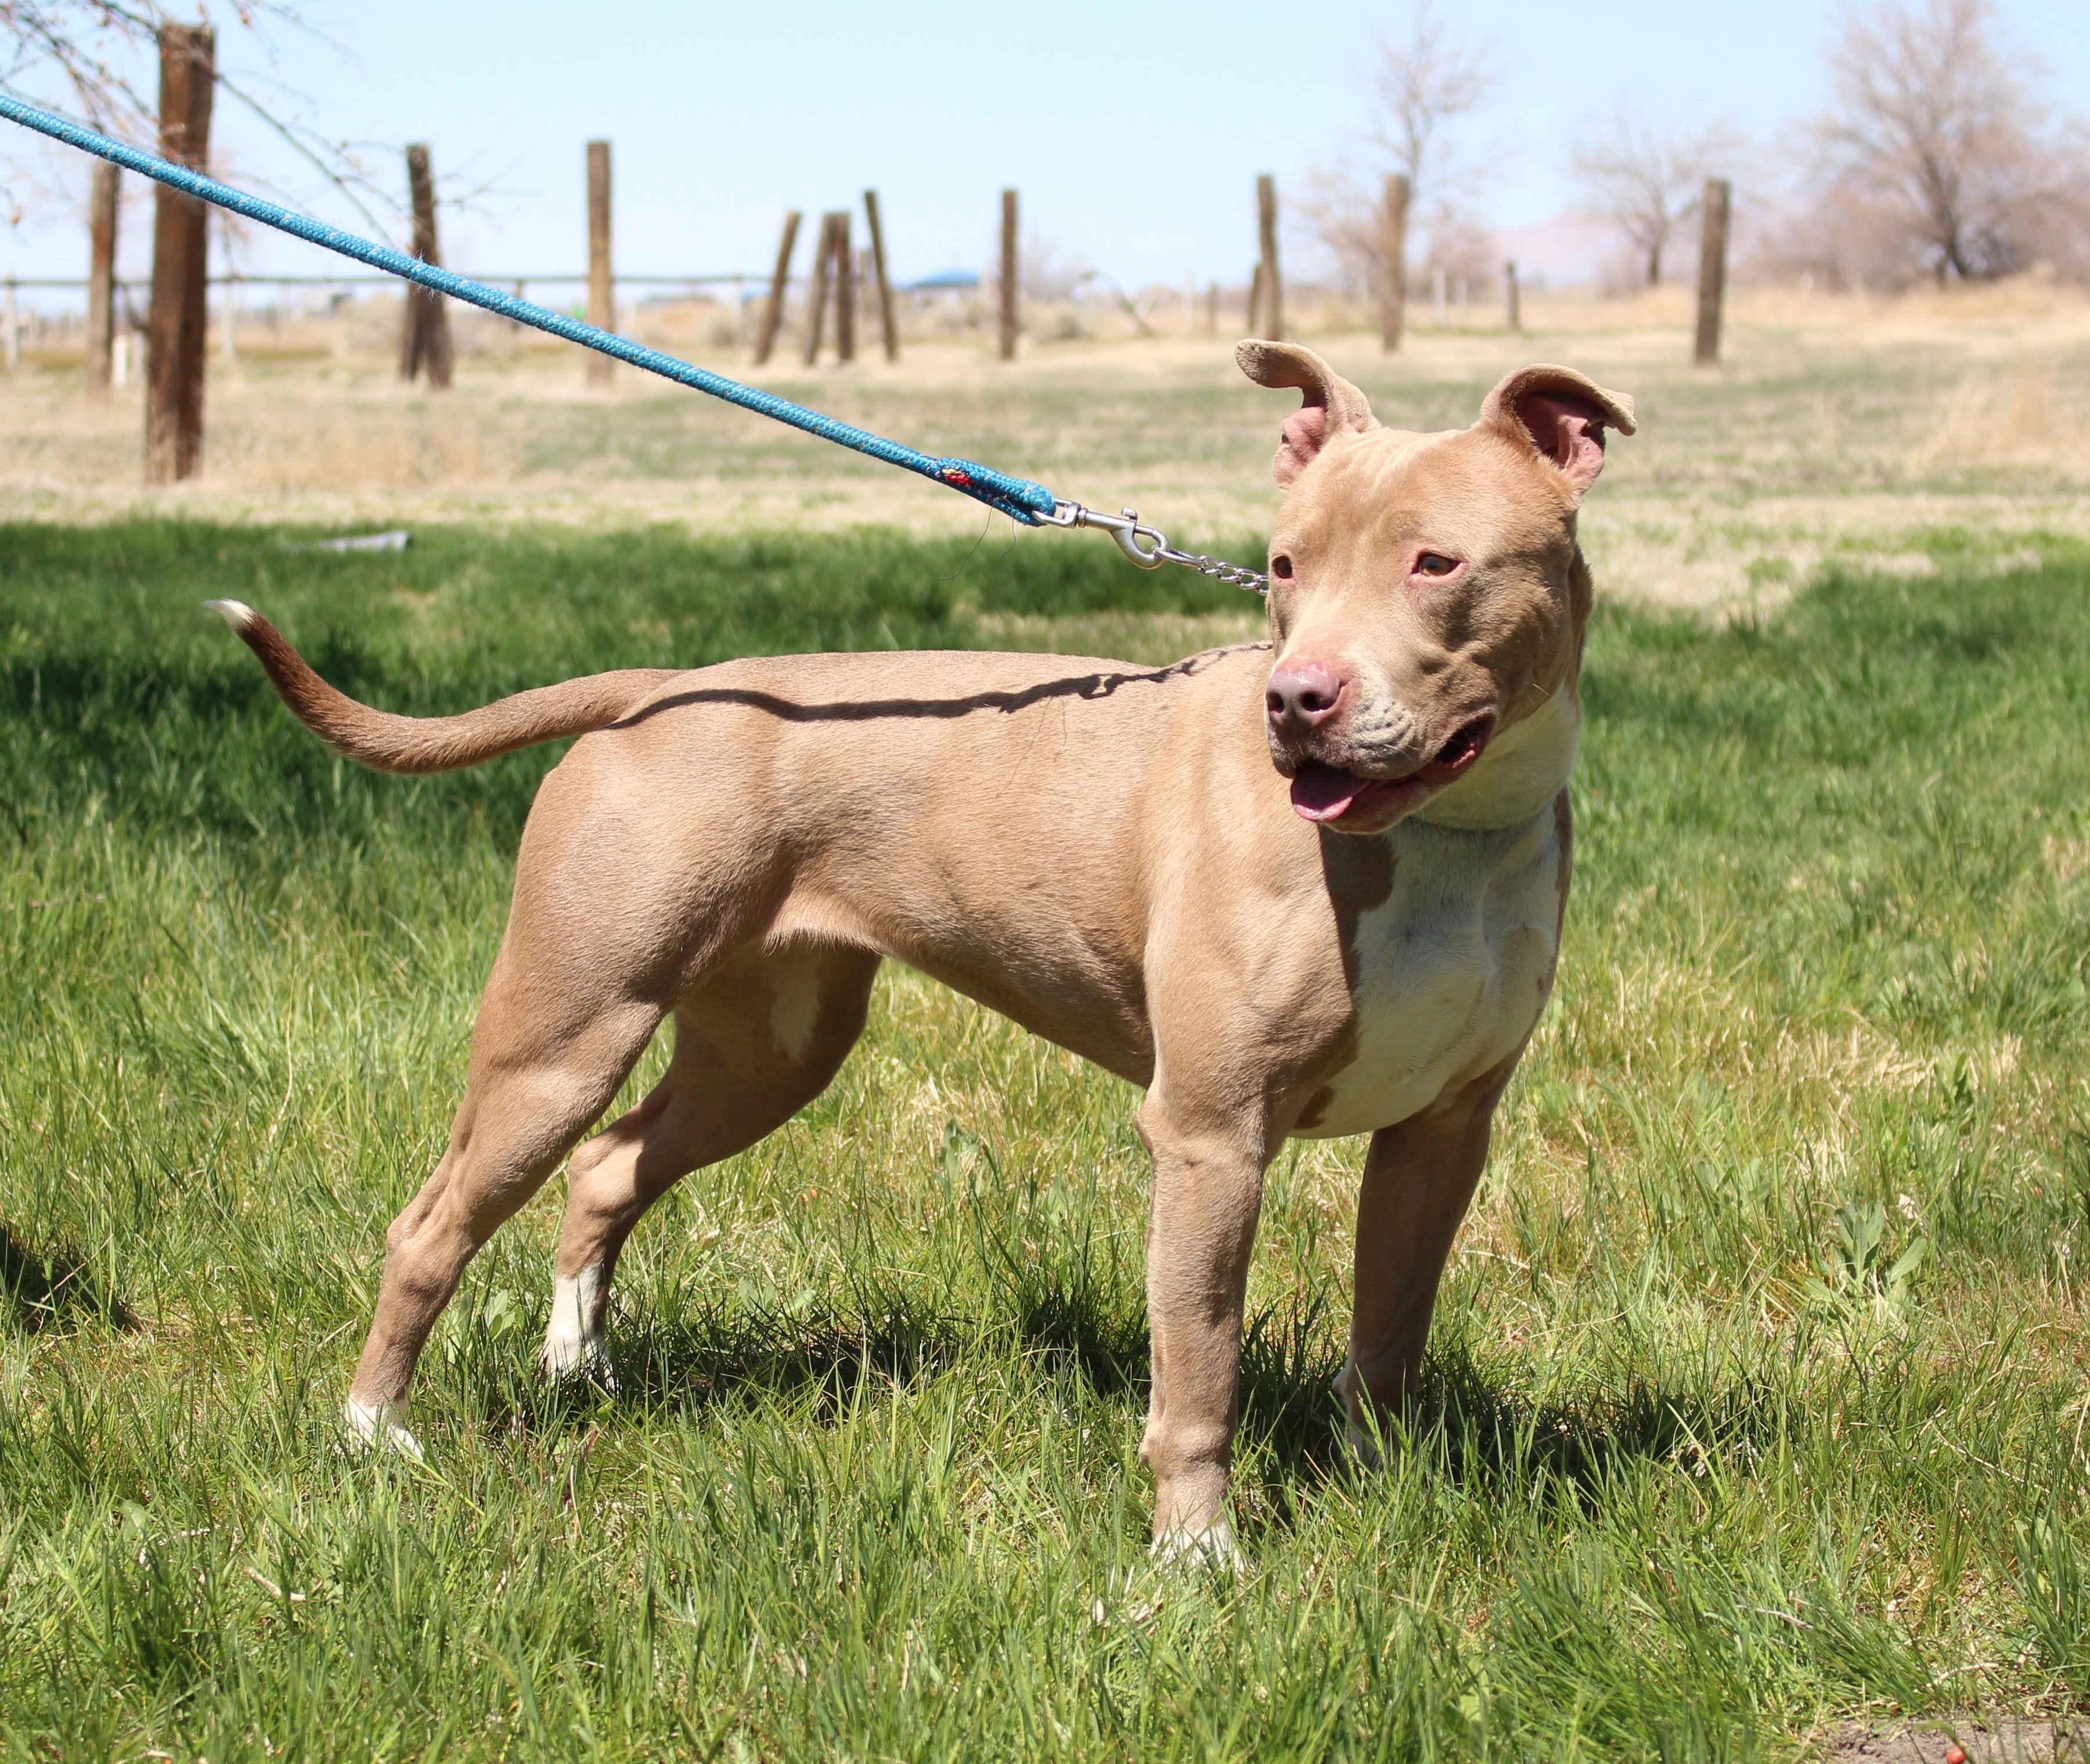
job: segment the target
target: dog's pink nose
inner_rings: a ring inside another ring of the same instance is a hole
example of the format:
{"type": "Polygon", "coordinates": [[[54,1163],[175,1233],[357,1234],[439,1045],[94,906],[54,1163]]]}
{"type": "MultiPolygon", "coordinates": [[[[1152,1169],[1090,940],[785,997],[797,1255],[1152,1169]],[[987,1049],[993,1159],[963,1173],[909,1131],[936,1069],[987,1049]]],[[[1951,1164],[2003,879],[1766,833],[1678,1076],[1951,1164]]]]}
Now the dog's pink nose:
{"type": "Polygon", "coordinates": [[[1326,664],[1312,660],[1289,664],[1274,673],[1269,679],[1266,700],[1269,720],[1281,732],[1301,732],[1320,726],[1335,714],[1346,682],[1344,677],[1326,664]]]}

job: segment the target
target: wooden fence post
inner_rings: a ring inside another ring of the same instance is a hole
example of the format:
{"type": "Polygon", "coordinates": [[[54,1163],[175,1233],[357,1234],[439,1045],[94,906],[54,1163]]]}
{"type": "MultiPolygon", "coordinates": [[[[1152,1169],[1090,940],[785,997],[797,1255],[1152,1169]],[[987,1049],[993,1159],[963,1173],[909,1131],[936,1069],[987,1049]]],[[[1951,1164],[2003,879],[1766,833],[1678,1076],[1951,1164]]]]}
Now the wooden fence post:
{"type": "Polygon", "coordinates": [[[1700,365],[1718,362],[1723,312],[1731,189],[1729,179],[1707,178],[1701,202],[1701,243],[1694,361],[1700,365]]]}
{"type": "Polygon", "coordinates": [[[114,278],[120,172],[115,165],[97,161],[93,166],[90,191],[90,258],[85,352],[86,386],[91,396],[105,397],[110,387],[116,310],[114,278]]]}
{"type": "Polygon", "coordinates": [[[1283,294],[1277,244],[1277,201],[1273,176],[1262,174],[1257,179],[1259,256],[1266,327],[1260,334],[1271,341],[1282,341],[1284,333],[1283,294]]]}
{"type": "MultiPolygon", "coordinates": [[[[405,291],[400,366],[400,378],[411,381],[425,367],[432,389],[447,389],[452,379],[452,351],[444,297],[434,291],[409,282],[405,291]]],[[[429,148],[425,144],[414,144],[406,148],[413,222],[412,255],[425,263],[441,263],[429,148]]]]}
{"type": "Polygon", "coordinates": [[[1505,265],[1505,301],[1507,328],[1512,332],[1520,331],[1520,289],[1516,265],[1513,260],[1505,265]]]}
{"type": "Polygon", "coordinates": [[[755,365],[764,365],[769,359],[781,323],[786,298],[789,268],[802,218],[801,212],[794,210],[787,213],[753,359],[755,365]]]}
{"type": "MultiPolygon", "coordinates": [[[[148,482],[164,483],[193,477],[200,470],[207,321],[208,211],[204,204],[161,185],[156,187],[153,279],[148,327],[146,473],[148,482]]],[[[207,25],[166,24],[160,28],[159,144],[162,157],[199,170],[205,168],[214,83],[214,31],[207,25]]]]}
{"type": "Polygon", "coordinates": [[[879,308],[884,349],[888,362],[897,362],[900,357],[900,342],[896,310],[889,280],[879,201],[875,190],[866,190],[864,198],[873,271],[879,308]]]}
{"type": "Polygon", "coordinates": [[[1406,289],[1406,247],[1410,191],[1410,181],[1404,174],[1393,174],[1386,177],[1382,216],[1381,266],[1381,315],[1383,351],[1390,354],[1399,351],[1404,330],[1406,289]]]}
{"type": "Polygon", "coordinates": [[[1000,360],[1013,360],[1016,355],[1019,327],[1020,262],[1018,234],[1018,192],[1009,187],[1001,193],[1000,276],[999,327],[999,354],[1000,360]]]}
{"type": "Polygon", "coordinates": [[[856,262],[852,244],[852,214],[848,209],[836,211],[832,217],[836,319],[836,341],[838,361],[849,363],[854,359],[856,262]]]}
{"type": "MultiPolygon", "coordinates": [[[[596,140],[587,144],[589,260],[587,321],[600,329],[613,332],[617,329],[611,251],[611,183],[610,143],[605,140],[596,140]]],[[[606,385],[611,380],[613,359],[596,351],[587,351],[587,379],[591,385],[606,385]]]]}
{"type": "Polygon", "coordinates": [[[0,302],[0,333],[4,333],[4,340],[0,340],[0,356],[8,373],[12,375],[19,367],[20,326],[17,282],[11,275],[5,282],[4,300],[0,302]]]}
{"type": "Polygon", "coordinates": [[[815,364],[823,334],[834,250],[834,214],[831,212],[823,215],[819,238],[815,251],[803,362],[807,367],[815,364]]]}

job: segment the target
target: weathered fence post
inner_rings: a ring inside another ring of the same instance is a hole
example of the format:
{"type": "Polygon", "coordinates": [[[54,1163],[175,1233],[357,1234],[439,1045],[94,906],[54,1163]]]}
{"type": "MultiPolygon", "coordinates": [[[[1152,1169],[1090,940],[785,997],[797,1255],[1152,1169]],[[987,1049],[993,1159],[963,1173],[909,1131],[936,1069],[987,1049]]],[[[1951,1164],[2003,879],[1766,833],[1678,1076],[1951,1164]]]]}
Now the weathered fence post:
{"type": "Polygon", "coordinates": [[[89,192],[90,256],[85,344],[85,378],[90,396],[105,397],[110,388],[116,309],[114,279],[120,173],[118,167],[104,161],[95,162],[89,192]]]}
{"type": "Polygon", "coordinates": [[[1520,331],[1520,289],[1516,265],[1513,260],[1505,264],[1505,312],[1507,328],[1512,332],[1520,331]]]}
{"type": "Polygon", "coordinates": [[[1404,174],[1394,174],[1386,177],[1382,216],[1381,264],[1381,316],[1383,352],[1391,354],[1400,350],[1404,329],[1406,290],[1406,246],[1410,191],[1409,179],[1404,174]]]}
{"type": "Polygon", "coordinates": [[[1019,322],[1020,266],[1018,234],[1018,192],[1009,187],[1001,193],[1000,276],[999,328],[999,355],[1001,360],[1013,360],[1017,352],[1019,322]]]}
{"type": "Polygon", "coordinates": [[[0,328],[4,328],[4,344],[0,344],[0,356],[3,356],[6,369],[11,375],[19,368],[20,325],[17,285],[15,279],[11,276],[5,283],[4,303],[0,303],[0,328]]]}
{"type": "Polygon", "coordinates": [[[1701,365],[1718,363],[1722,321],[1731,190],[1728,179],[1707,178],[1701,202],[1701,238],[1694,362],[1701,365]]]}
{"type": "Polygon", "coordinates": [[[900,341],[896,311],[890,285],[879,207],[876,191],[865,190],[864,199],[870,240],[871,263],[879,307],[884,351],[888,362],[897,362],[900,356],[900,341]]]}
{"type": "MultiPolygon", "coordinates": [[[[410,381],[425,367],[431,388],[445,389],[451,383],[453,359],[446,308],[441,295],[410,282],[405,290],[399,376],[410,381]]],[[[429,148],[424,144],[413,144],[406,149],[413,221],[411,255],[425,263],[441,263],[429,148]]]]}
{"type": "MultiPolygon", "coordinates": [[[[156,189],[152,291],[148,323],[146,473],[148,482],[164,483],[194,477],[200,469],[207,325],[208,210],[204,204],[160,184],[156,189]]],[[[168,24],[160,28],[159,144],[162,157],[200,170],[206,166],[214,80],[214,32],[209,25],[168,24]]]]}
{"type": "Polygon", "coordinates": [[[787,290],[789,268],[802,218],[801,212],[793,210],[787,213],[753,359],[756,366],[765,364],[769,359],[782,320],[787,290]]]}
{"type": "MultiPolygon", "coordinates": [[[[617,328],[611,253],[611,183],[610,143],[604,139],[587,142],[587,153],[589,247],[589,278],[587,316],[589,324],[613,333],[617,328]]],[[[608,385],[612,376],[613,359],[595,350],[587,351],[587,381],[595,385],[608,385]]]]}
{"type": "Polygon", "coordinates": [[[823,215],[819,238],[815,251],[803,362],[808,367],[815,365],[822,339],[834,252],[835,215],[832,211],[823,215]]]}
{"type": "Polygon", "coordinates": [[[849,210],[843,209],[832,214],[832,249],[834,264],[836,350],[838,360],[845,363],[853,362],[854,357],[856,262],[851,241],[852,217],[849,210]]]}
{"type": "Polygon", "coordinates": [[[1271,341],[1281,341],[1284,334],[1283,293],[1277,243],[1278,217],[1274,177],[1261,174],[1257,181],[1259,252],[1263,314],[1266,325],[1260,334],[1271,341]]]}

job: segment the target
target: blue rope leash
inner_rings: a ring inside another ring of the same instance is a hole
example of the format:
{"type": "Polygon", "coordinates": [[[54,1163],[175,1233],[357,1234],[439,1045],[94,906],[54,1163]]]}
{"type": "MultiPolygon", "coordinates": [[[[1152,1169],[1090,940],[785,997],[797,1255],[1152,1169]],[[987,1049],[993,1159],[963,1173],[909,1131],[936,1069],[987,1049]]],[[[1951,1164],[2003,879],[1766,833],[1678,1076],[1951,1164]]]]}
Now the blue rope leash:
{"type": "Polygon", "coordinates": [[[393,249],[321,223],[0,93],[0,116],[215,205],[498,315],[571,342],[958,490],[1026,525],[1075,524],[1071,519],[1051,520],[1056,510],[1072,510],[1044,487],[964,459],[931,456],[591,325],[508,295],[393,249]]]}

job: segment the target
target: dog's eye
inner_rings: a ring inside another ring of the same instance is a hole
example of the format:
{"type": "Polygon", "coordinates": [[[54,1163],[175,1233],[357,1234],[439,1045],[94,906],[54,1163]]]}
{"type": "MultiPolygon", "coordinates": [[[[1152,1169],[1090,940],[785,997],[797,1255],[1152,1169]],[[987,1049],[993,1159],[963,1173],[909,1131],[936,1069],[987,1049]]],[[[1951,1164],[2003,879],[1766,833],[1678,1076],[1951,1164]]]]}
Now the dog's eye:
{"type": "Polygon", "coordinates": [[[1445,576],[1455,571],[1458,566],[1458,561],[1443,554],[1426,551],[1418,557],[1415,568],[1417,573],[1430,576],[1445,576]]]}
{"type": "Polygon", "coordinates": [[[1279,579],[1287,580],[1292,579],[1294,574],[1292,561],[1288,555],[1279,554],[1273,558],[1271,563],[1272,573],[1279,579]]]}

